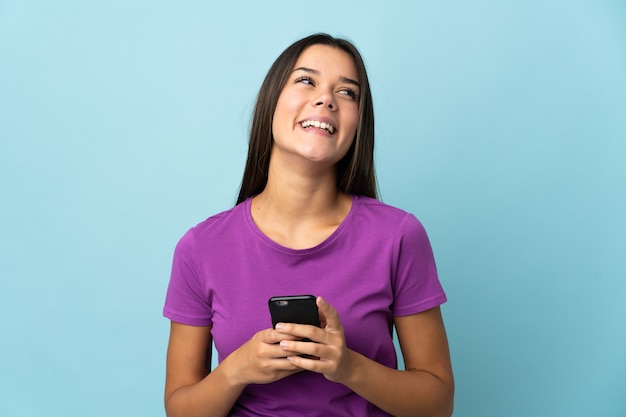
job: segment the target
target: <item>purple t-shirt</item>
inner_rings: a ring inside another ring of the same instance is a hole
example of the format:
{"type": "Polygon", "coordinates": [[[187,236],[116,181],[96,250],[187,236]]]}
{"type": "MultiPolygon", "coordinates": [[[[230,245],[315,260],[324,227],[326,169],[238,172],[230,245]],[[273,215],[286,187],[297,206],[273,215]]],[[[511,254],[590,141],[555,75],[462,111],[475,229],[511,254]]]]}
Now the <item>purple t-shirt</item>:
{"type": "MultiPolygon", "coordinates": [[[[268,307],[268,299],[273,296],[306,294],[321,295],[337,310],[343,326],[348,347],[388,367],[397,368],[397,359],[392,337],[392,317],[416,314],[446,302],[446,297],[438,279],[432,250],[426,233],[420,222],[411,214],[367,197],[353,196],[351,211],[331,236],[313,248],[297,250],[284,247],[271,240],[258,229],[252,219],[249,200],[204,221],[188,231],[180,240],[175,250],[173,266],[163,314],[172,321],[188,325],[212,325],[211,331],[220,362],[257,332],[272,327],[268,307]]],[[[384,416],[388,415],[342,385],[326,380],[323,375],[310,372],[302,372],[270,384],[249,384],[231,411],[230,416],[384,416]]]]}

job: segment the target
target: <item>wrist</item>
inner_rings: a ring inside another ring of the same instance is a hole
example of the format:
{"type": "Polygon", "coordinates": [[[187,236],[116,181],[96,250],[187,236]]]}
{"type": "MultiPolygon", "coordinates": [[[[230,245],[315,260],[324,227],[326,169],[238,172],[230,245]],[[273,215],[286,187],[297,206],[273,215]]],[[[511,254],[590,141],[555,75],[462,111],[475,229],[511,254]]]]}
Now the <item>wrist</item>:
{"type": "Polygon", "coordinates": [[[350,359],[348,368],[343,376],[341,383],[347,386],[352,386],[359,383],[363,376],[362,369],[363,371],[363,360],[367,358],[357,352],[352,350],[348,350],[348,354],[350,359]]]}
{"type": "Polygon", "coordinates": [[[237,363],[241,363],[234,357],[236,350],[217,366],[213,372],[219,372],[225,384],[230,388],[234,389],[243,390],[249,383],[243,379],[240,367],[237,363]]]}

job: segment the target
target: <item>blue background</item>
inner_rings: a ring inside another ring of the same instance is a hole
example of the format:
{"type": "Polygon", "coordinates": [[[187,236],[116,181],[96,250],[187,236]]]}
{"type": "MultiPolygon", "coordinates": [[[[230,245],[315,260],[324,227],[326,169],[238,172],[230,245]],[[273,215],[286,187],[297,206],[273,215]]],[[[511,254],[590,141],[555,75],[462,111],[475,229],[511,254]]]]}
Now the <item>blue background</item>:
{"type": "Polygon", "coordinates": [[[359,46],[368,64],[377,115],[377,169],[383,200],[417,214],[429,232],[449,302],[444,308],[457,383],[455,417],[626,416],[626,193],[626,2],[619,0],[406,1],[226,2],[190,1],[64,1],[2,0],[0,6],[0,416],[163,416],[164,359],[169,323],[161,314],[174,244],[187,228],[234,203],[244,164],[251,111],[259,85],[273,60],[290,43],[317,30],[348,37],[359,46]]]}

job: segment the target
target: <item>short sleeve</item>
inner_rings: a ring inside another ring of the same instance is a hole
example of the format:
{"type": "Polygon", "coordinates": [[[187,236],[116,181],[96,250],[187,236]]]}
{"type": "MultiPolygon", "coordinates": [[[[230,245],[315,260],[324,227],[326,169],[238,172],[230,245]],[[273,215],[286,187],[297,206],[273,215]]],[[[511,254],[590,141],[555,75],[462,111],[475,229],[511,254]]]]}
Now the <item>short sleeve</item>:
{"type": "Polygon", "coordinates": [[[163,315],[173,321],[183,324],[197,326],[212,325],[212,311],[208,294],[201,282],[201,270],[198,259],[196,243],[192,228],[180,240],[175,248],[172,269],[163,311],[163,315]]]}
{"type": "Polygon", "coordinates": [[[432,248],[426,230],[416,217],[407,213],[399,227],[397,233],[395,252],[396,263],[392,278],[394,293],[394,301],[392,307],[393,316],[405,316],[415,314],[439,306],[447,301],[445,293],[439,280],[432,248]]]}

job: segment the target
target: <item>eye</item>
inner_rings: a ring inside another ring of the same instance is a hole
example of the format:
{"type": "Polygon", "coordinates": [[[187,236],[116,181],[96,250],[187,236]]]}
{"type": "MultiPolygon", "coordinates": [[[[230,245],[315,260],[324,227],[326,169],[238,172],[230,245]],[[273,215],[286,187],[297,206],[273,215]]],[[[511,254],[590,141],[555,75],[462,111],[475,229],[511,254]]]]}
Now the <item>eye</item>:
{"type": "Polygon", "coordinates": [[[358,98],[357,97],[357,92],[354,90],[350,88],[344,88],[339,91],[340,94],[346,95],[351,98],[354,99],[358,98]]]}
{"type": "Polygon", "coordinates": [[[312,78],[308,76],[300,76],[302,77],[298,77],[295,81],[295,83],[301,83],[314,86],[315,84],[312,78]]]}

